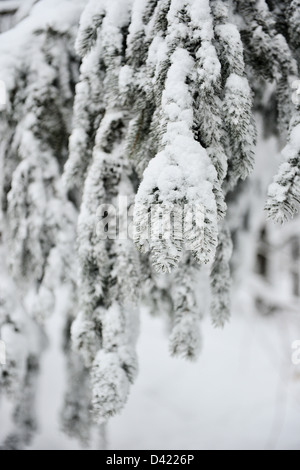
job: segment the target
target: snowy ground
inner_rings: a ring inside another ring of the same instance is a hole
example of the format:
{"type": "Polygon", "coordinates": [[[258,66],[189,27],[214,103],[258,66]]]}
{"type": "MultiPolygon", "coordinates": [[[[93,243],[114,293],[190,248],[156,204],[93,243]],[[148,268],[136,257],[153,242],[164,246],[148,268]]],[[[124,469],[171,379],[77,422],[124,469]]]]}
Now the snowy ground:
{"type": "Polygon", "coordinates": [[[231,324],[223,331],[215,331],[206,320],[204,327],[205,346],[201,359],[196,365],[169,359],[164,333],[159,320],[144,319],[142,340],[140,349],[141,357],[141,374],[124,414],[113,420],[110,426],[109,440],[111,449],[265,449],[269,448],[300,449],[300,373],[291,363],[291,350],[290,346],[293,333],[289,333],[284,318],[268,319],[257,318],[248,319],[235,317],[231,324]]]}
{"type": "MultiPolygon", "coordinates": [[[[122,415],[112,420],[108,428],[108,449],[121,449],[289,449],[300,450],[300,369],[291,363],[292,342],[300,338],[300,316],[285,315],[266,318],[242,315],[235,316],[224,331],[217,331],[212,328],[208,319],[203,323],[204,349],[199,363],[191,364],[169,358],[165,331],[160,318],[154,319],[144,315],[142,319],[141,337],[139,345],[140,363],[140,375],[132,391],[128,405],[122,415]]],[[[61,407],[64,362],[60,350],[60,341],[57,334],[61,327],[58,317],[53,316],[48,325],[53,341],[43,360],[43,373],[40,385],[39,400],[40,432],[32,444],[32,449],[78,449],[76,442],[66,439],[59,430],[58,411],[61,407]]],[[[0,441],[9,429],[9,404],[2,402],[0,409],[0,441]]]]}

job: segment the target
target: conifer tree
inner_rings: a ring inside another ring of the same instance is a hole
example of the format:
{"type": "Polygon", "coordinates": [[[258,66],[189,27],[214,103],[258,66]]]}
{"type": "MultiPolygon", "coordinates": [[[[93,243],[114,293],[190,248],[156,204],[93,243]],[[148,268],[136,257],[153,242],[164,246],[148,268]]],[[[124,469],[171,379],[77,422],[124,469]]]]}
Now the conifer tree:
{"type": "Polygon", "coordinates": [[[3,447],[20,449],[29,444],[38,425],[35,413],[35,402],[39,372],[40,357],[46,345],[43,329],[39,326],[53,311],[58,300],[58,294],[62,284],[70,301],[65,302],[69,309],[76,301],[76,259],[73,255],[76,237],[74,229],[77,217],[76,211],[66,197],[60,180],[64,164],[68,155],[68,138],[71,122],[75,83],[78,77],[78,60],[75,55],[73,44],[75,40],[78,21],[84,2],[69,3],[64,1],[60,6],[69,17],[70,24],[67,28],[53,2],[41,2],[32,9],[34,2],[30,1],[16,15],[24,20],[2,36],[0,49],[1,71],[1,80],[5,83],[7,99],[0,117],[1,139],[1,171],[0,188],[1,210],[1,266],[4,278],[1,284],[0,338],[5,342],[7,361],[5,366],[1,367],[1,393],[7,393],[15,403],[15,431],[7,437],[3,447]],[[41,13],[47,7],[50,16],[41,23],[41,13]]]}
{"type": "MultiPolygon", "coordinates": [[[[205,311],[206,285],[210,284],[210,308],[213,325],[223,327],[230,317],[231,259],[233,245],[242,220],[248,231],[262,234],[261,228],[247,226],[246,181],[254,168],[256,135],[255,110],[265,117],[271,108],[276,122],[270,128],[286,145],[283,155],[285,160],[270,187],[266,208],[271,218],[280,222],[295,215],[300,202],[299,175],[300,138],[299,103],[292,99],[294,83],[298,83],[300,26],[299,1],[232,0],[65,0],[55,9],[49,0],[40,0],[34,8],[23,12],[24,18],[3,40],[21,36],[31,53],[22,55],[17,45],[12,54],[8,46],[0,46],[1,79],[7,83],[8,104],[1,116],[1,181],[2,236],[11,280],[23,297],[22,308],[17,306],[0,316],[1,335],[19,335],[23,346],[22,361],[12,355],[11,373],[19,377],[26,394],[27,411],[34,408],[33,384],[38,370],[36,358],[43,349],[40,341],[33,352],[28,344],[32,330],[36,338],[44,337],[36,322],[42,322],[54,309],[62,283],[67,288],[65,349],[68,367],[68,386],[62,418],[65,431],[88,443],[91,433],[90,401],[97,423],[102,423],[122,410],[138,371],[136,348],[141,303],[147,304],[154,313],[168,313],[171,325],[170,350],[172,355],[194,360],[198,357],[202,344],[200,321],[205,311]],[[133,215],[133,242],[122,227],[127,214],[133,215]],[[48,6],[53,21],[41,21],[38,13],[48,6]],[[74,391],[74,381],[82,382],[82,389],[74,391]],[[84,362],[71,349],[71,334],[74,350],[79,352],[84,362]],[[69,25],[60,19],[60,7],[69,25]],[[265,93],[271,98],[266,105],[262,97],[265,93]]],[[[30,417],[18,398],[15,417],[20,431],[9,437],[5,447],[17,447],[26,444],[35,427],[34,412],[30,417]]],[[[2,388],[9,390],[14,379],[4,372],[2,388]]]]}
{"type": "MultiPolygon", "coordinates": [[[[297,62],[289,41],[284,35],[285,31],[281,12],[260,1],[234,2],[234,17],[227,1],[164,0],[159,2],[145,1],[122,1],[119,5],[120,13],[116,19],[114,2],[89,3],[82,18],[77,50],[83,58],[77,105],[75,109],[76,123],[87,117],[81,128],[87,134],[92,132],[92,149],[80,155],[80,145],[73,145],[80,133],[76,124],[71,139],[71,155],[66,167],[66,180],[71,191],[77,175],[85,180],[81,210],[79,229],[81,272],[83,308],[73,330],[74,341],[92,367],[93,386],[96,391],[97,414],[112,415],[107,403],[113,403],[111,389],[118,390],[126,398],[128,389],[120,374],[116,374],[104,384],[107,367],[115,368],[115,358],[107,362],[104,353],[106,315],[113,317],[116,313],[109,308],[115,297],[109,293],[107,274],[114,262],[110,254],[112,243],[99,241],[95,235],[95,214],[98,206],[112,201],[108,194],[115,187],[114,196],[125,194],[117,186],[120,177],[115,169],[109,172],[117,178],[106,186],[110,189],[103,192],[101,180],[104,176],[108,182],[106,161],[115,161],[133,183],[130,195],[138,188],[135,200],[134,225],[134,240],[141,253],[141,269],[155,285],[161,279],[154,272],[165,273],[170,288],[166,297],[175,314],[170,348],[174,354],[195,357],[201,341],[198,334],[199,306],[193,297],[192,278],[196,278],[197,264],[210,264],[212,299],[211,308],[214,325],[224,326],[230,311],[230,277],[231,235],[222,221],[226,213],[225,199],[253,169],[256,132],[252,111],[253,95],[249,81],[253,76],[276,82],[279,119],[279,128],[283,135],[292,116],[292,101],[288,98],[290,80],[297,75],[297,62]],[[101,109],[96,118],[81,97],[83,86],[92,94],[102,80],[97,104],[101,109]],[[110,146],[97,164],[99,139],[113,123],[110,146]],[[184,217],[184,208],[191,210],[199,206],[205,216],[188,224],[184,217]],[[98,307],[103,305],[103,285],[105,289],[105,317],[98,307]],[[151,261],[145,265],[145,256],[150,256],[151,261]],[[184,255],[187,248],[193,257],[184,255]],[[93,362],[99,349],[98,362],[93,362]],[[101,383],[102,395],[96,385],[101,383]],[[90,131],[84,130],[88,123],[90,131]]],[[[287,201],[291,214],[297,201],[297,173],[295,173],[295,188],[289,192],[292,201],[287,201]]],[[[284,179],[292,175],[286,168],[278,184],[286,187],[284,179]]],[[[115,396],[114,410],[118,411],[123,401],[115,396]]],[[[118,311],[124,309],[122,298],[118,298],[118,311]]],[[[284,11],[287,16],[295,14],[292,8],[284,11]]],[[[126,283],[119,277],[120,286],[126,283]]]]}

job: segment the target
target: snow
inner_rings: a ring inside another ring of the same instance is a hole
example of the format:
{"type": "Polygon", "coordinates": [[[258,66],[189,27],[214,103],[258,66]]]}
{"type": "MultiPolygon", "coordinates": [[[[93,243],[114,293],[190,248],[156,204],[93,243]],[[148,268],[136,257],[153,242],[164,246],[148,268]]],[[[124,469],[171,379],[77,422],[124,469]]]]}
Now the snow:
{"type": "Polygon", "coordinates": [[[7,0],[5,1],[1,1],[0,4],[0,13],[5,13],[14,12],[18,9],[22,2],[19,0],[11,1],[13,0],[7,0]]]}
{"type": "MultiPolygon", "coordinates": [[[[237,253],[238,270],[231,323],[221,332],[214,330],[208,317],[203,321],[204,347],[200,360],[193,364],[169,358],[167,329],[160,319],[151,318],[145,310],[142,316],[142,333],[139,344],[140,374],[125,410],[108,424],[108,448],[113,449],[300,449],[300,369],[296,363],[300,352],[294,350],[300,342],[299,299],[289,291],[291,282],[291,253],[284,264],[281,256],[274,256],[268,281],[253,272],[258,251],[255,245],[257,234],[265,224],[256,193],[262,192],[261,182],[270,172],[266,166],[248,194],[247,206],[252,220],[247,234],[241,234],[241,248],[237,253]],[[265,305],[260,314],[255,310],[259,302],[265,305]],[[274,294],[271,280],[278,289],[274,294]]],[[[172,0],[169,12],[169,31],[166,39],[158,35],[151,44],[148,64],[154,72],[153,86],[164,67],[163,62],[171,50],[171,62],[161,103],[160,151],[150,163],[137,197],[137,202],[145,205],[153,203],[156,194],[163,209],[178,201],[203,207],[208,223],[201,218],[196,235],[187,234],[199,261],[206,241],[197,235],[207,229],[213,245],[217,242],[217,205],[213,192],[216,188],[217,175],[206,150],[193,138],[194,104],[189,82],[195,80],[196,64],[189,52],[179,47],[174,51],[172,42],[184,42],[189,34],[194,35],[190,40],[202,40],[198,56],[202,61],[199,78],[205,78],[207,87],[216,85],[220,75],[220,65],[213,43],[212,19],[208,0],[172,0]],[[199,27],[196,32],[179,19],[182,4],[199,27]]],[[[84,333],[87,364],[92,367],[93,403],[100,422],[122,410],[137,370],[135,351],[129,339],[135,335],[135,311],[119,308],[119,297],[128,294],[131,278],[125,279],[124,273],[131,263],[128,245],[115,242],[112,254],[117,260],[110,275],[117,280],[113,295],[115,302],[108,308],[99,307],[89,319],[85,313],[79,316],[73,326],[74,343],[83,344],[84,333]],[[96,327],[96,316],[102,328],[96,327]]],[[[38,392],[39,431],[31,445],[31,449],[77,449],[80,445],[63,435],[59,418],[62,406],[68,365],[62,349],[62,331],[65,327],[66,313],[70,311],[68,286],[62,273],[65,261],[56,247],[49,254],[47,273],[40,291],[45,311],[56,309],[51,319],[44,315],[45,326],[50,342],[48,350],[43,354],[42,340],[29,322],[24,337],[5,320],[0,333],[9,350],[14,349],[20,379],[11,381],[18,386],[24,375],[26,358],[31,353],[40,356],[42,364],[38,392]],[[53,302],[52,292],[56,286],[52,279],[59,280],[63,287],[57,289],[57,303],[53,302]]],[[[117,52],[123,50],[123,27],[127,24],[133,3],[135,7],[130,34],[143,30],[142,16],[145,0],[91,0],[82,18],[81,31],[92,41],[90,26],[98,27],[102,12],[106,14],[96,47],[87,57],[81,71],[92,80],[98,71],[99,50],[108,66],[107,82],[119,78],[120,89],[126,89],[135,78],[130,67],[122,67],[117,52]]],[[[82,0],[55,0],[41,0],[33,9],[30,17],[17,26],[13,35],[9,32],[2,36],[0,69],[8,91],[14,87],[12,69],[22,69],[24,55],[33,55],[31,66],[37,63],[34,52],[40,38],[33,33],[55,23],[55,30],[68,31],[86,3],[82,0]]],[[[84,203],[81,215],[83,241],[79,251],[82,258],[91,252],[100,265],[101,255],[106,254],[104,245],[92,245],[90,228],[94,229],[95,210],[104,193],[97,174],[107,156],[101,148],[112,123],[123,119],[123,113],[107,112],[97,133],[94,163],[87,179],[84,203]]],[[[195,299],[179,278],[174,304],[184,297],[188,312],[175,308],[175,326],[171,335],[172,352],[187,355],[186,343],[194,350],[194,356],[203,346],[198,330],[198,317],[203,310],[195,308],[195,299]]],[[[226,84],[229,123],[240,139],[241,146],[250,139],[243,131],[250,118],[250,87],[245,77],[231,73],[226,84]]],[[[23,179],[31,202],[37,206],[35,217],[38,227],[43,220],[39,211],[46,203],[39,195],[43,192],[39,186],[42,173],[28,189],[25,179],[30,176],[27,159],[16,171],[9,202],[23,179]]],[[[11,428],[13,411],[8,400],[0,399],[0,443],[11,428]]],[[[300,145],[300,125],[291,132],[290,141],[284,152],[287,158],[298,156],[300,145]]],[[[20,156],[29,157],[34,144],[31,133],[22,130],[20,156]]],[[[229,42],[240,43],[240,36],[229,24],[219,29],[220,35],[229,42]]],[[[181,247],[166,244],[158,255],[175,261],[181,247]]],[[[6,272],[0,286],[14,304],[16,286],[8,284],[6,272]]],[[[32,312],[29,299],[20,299],[20,310],[14,309],[17,324],[25,315],[22,308],[32,312]]],[[[89,303],[93,288],[101,301],[105,301],[100,276],[86,295],[89,303]]],[[[60,208],[60,198],[50,202],[49,215],[58,214],[63,221],[66,215],[60,208]]],[[[79,127],[73,134],[72,145],[84,146],[86,134],[79,127]]],[[[16,233],[21,240],[31,230],[26,221],[17,224],[16,233]]],[[[32,230],[29,247],[36,258],[42,260],[32,230]]],[[[285,196],[284,187],[272,185],[271,189],[280,202],[285,196]]],[[[70,247],[73,239],[63,226],[62,242],[70,247]]],[[[290,241],[298,232],[295,225],[283,234],[290,241]]],[[[238,212],[235,223],[239,229],[246,210],[238,212]]],[[[49,164],[44,176],[55,176],[57,169],[49,164]]],[[[280,243],[285,238],[274,230],[271,235],[280,243]]],[[[238,62],[239,44],[235,44],[233,55],[238,62]]],[[[278,35],[275,50],[285,46],[278,35]]],[[[123,150],[120,145],[112,159],[118,159],[123,150]]],[[[46,67],[40,71],[39,77],[49,75],[46,67]]],[[[290,168],[286,162],[281,170],[287,174],[290,168]]],[[[85,88],[83,84],[76,89],[84,96],[85,88]]],[[[33,116],[29,116],[24,128],[29,127],[33,116]]],[[[190,285],[190,280],[184,271],[184,280],[190,285]]],[[[22,210],[23,205],[17,201],[16,208],[22,210]]],[[[214,258],[214,250],[210,247],[210,257],[214,258]]],[[[246,202],[242,193],[240,205],[246,202]]]]}
{"type": "Polygon", "coordinates": [[[190,8],[190,13],[193,23],[197,25],[201,24],[201,28],[199,28],[199,36],[202,41],[208,41],[208,42],[212,41],[214,36],[214,32],[210,5],[208,0],[189,0],[190,8]]]}
{"type": "MultiPolygon", "coordinates": [[[[216,179],[216,173],[204,149],[195,141],[191,130],[193,123],[192,98],[185,82],[187,76],[189,76],[193,67],[193,60],[185,50],[177,49],[174,53],[162,100],[163,117],[166,123],[166,131],[161,142],[166,148],[155,157],[150,163],[144,174],[144,179],[137,197],[137,203],[143,203],[152,192],[153,188],[158,187],[162,200],[172,202],[175,194],[169,190],[177,188],[177,196],[179,200],[185,198],[188,188],[198,188],[201,193],[201,201],[205,201],[207,206],[211,206],[212,197],[206,196],[204,181],[216,179]]],[[[208,190],[212,189],[208,183],[208,190]]]]}
{"type": "MultiPolygon", "coordinates": [[[[203,232],[205,225],[210,236],[201,236],[197,231],[184,228],[186,247],[191,250],[199,263],[208,263],[213,260],[217,241],[217,208],[216,201],[213,191],[217,178],[217,173],[205,149],[195,140],[193,130],[194,117],[193,108],[193,98],[186,79],[191,77],[195,69],[195,62],[187,51],[178,47],[171,56],[171,63],[161,101],[161,145],[162,149],[150,162],[144,173],[144,176],[136,197],[136,205],[134,222],[136,230],[136,242],[140,249],[144,250],[144,243],[141,239],[142,228],[149,216],[148,208],[160,202],[165,206],[185,203],[193,209],[197,206],[202,205],[209,221],[202,224],[203,232]]],[[[158,271],[170,271],[172,267],[177,265],[181,257],[181,251],[182,242],[175,244],[173,240],[166,243],[167,232],[163,234],[162,254],[152,260],[158,271]]],[[[153,251],[159,242],[151,245],[153,251]]]]}
{"type": "MultiPolygon", "coordinates": [[[[139,342],[140,375],[131,393],[127,406],[121,416],[113,418],[108,427],[108,449],[115,450],[167,449],[174,450],[188,449],[223,450],[271,449],[300,450],[300,369],[291,363],[293,341],[300,339],[300,322],[298,316],[285,314],[266,318],[244,312],[245,304],[241,301],[230,324],[222,331],[214,330],[207,318],[203,325],[204,346],[200,360],[196,364],[170,358],[166,338],[166,332],[159,318],[151,318],[144,312],[142,319],[142,335],[139,342]]],[[[32,449],[79,449],[79,444],[61,434],[58,415],[61,405],[61,384],[63,380],[63,358],[59,343],[60,319],[56,314],[48,325],[52,345],[43,360],[43,373],[40,384],[39,401],[40,426],[38,435],[31,446],[32,449]]],[[[0,403],[0,441],[8,430],[10,405],[6,400],[0,403]]]]}
{"type": "MultiPolygon", "coordinates": [[[[108,0],[107,3],[106,12],[106,16],[103,23],[104,27],[105,34],[109,33],[110,29],[113,31],[116,29],[120,30],[119,29],[128,24],[130,18],[131,8],[133,0],[108,0]]],[[[105,37],[105,41],[109,43],[108,38],[105,37]]]]}
{"type": "Polygon", "coordinates": [[[297,396],[300,387],[299,370],[291,364],[292,340],[299,335],[300,320],[293,325],[291,319],[287,320],[284,316],[274,319],[243,315],[241,310],[223,331],[214,331],[207,318],[203,326],[204,348],[198,363],[192,364],[169,358],[163,329],[159,319],[154,319],[144,316],[142,327],[143,334],[140,343],[140,375],[130,397],[127,407],[121,416],[113,419],[109,427],[109,449],[170,449],[174,450],[187,449],[213,450],[280,449],[300,449],[300,406],[297,396]],[[281,338],[283,328],[291,327],[287,337],[281,338]]]}
{"type": "MultiPolygon", "coordinates": [[[[277,203],[283,203],[286,199],[288,188],[277,183],[272,183],[269,187],[269,197],[274,198],[279,202],[277,203]]],[[[281,169],[285,174],[288,169],[289,171],[289,165],[286,163],[281,166],[281,169]]]]}
{"type": "Polygon", "coordinates": [[[216,28],[216,32],[222,37],[226,38],[226,41],[230,44],[234,44],[238,43],[241,39],[240,34],[237,28],[234,24],[228,24],[230,23],[223,25],[218,25],[216,28]]]}
{"type": "MultiPolygon", "coordinates": [[[[235,291],[239,293],[234,302],[234,312],[230,323],[221,331],[213,329],[209,317],[202,322],[203,346],[199,360],[195,363],[170,358],[167,337],[168,332],[160,317],[152,318],[144,311],[142,315],[141,334],[138,346],[140,371],[136,384],[132,387],[128,402],[121,415],[113,418],[108,425],[107,444],[109,450],[180,450],[184,449],[227,450],[300,450],[300,368],[292,363],[296,353],[292,346],[300,337],[299,299],[292,299],[285,286],[286,262],[279,256],[276,272],[280,275],[275,282],[277,297],[275,301],[281,305],[282,312],[264,318],[256,312],[252,300],[253,292],[263,287],[253,279],[249,279],[245,264],[253,264],[253,248],[254,238],[246,237],[246,244],[238,262],[241,270],[236,274],[239,281],[235,291]]],[[[35,449],[81,449],[78,443],[62,434],[59,416],[62,405],[62,384],[64,380],[64,358],[60,341],[61,321],[61,312],[57,311],[46,324],[51,346],[43,357],[39,394],[39,431],[30,448],[35,449]]],[[[268,184],[271,176],[278,164],[279,157],[273,158],[277,151],[277,141],[273,139],[269,142],[260,142],[254,178],[262,180],[264,189],[268,184]]],[[[11,404],[3,399],[0,403],[0,441],[8,434],[11,424],[10,420],[11,404]]],[[[263,210],[263,198],[255,185],[250,196],[251,201],[260,200],[261,207],[254,202],[255,211],[253,215],[257,228],[266,219],[263,210]]],[[[280,227],[272,237],[281,244],[290,233],[296,233],[299,222],[295,221],[293,226],[286,225],[284,233],[280,227]]],[[[274,289],[265,285],[261,293],[274,300],[274,289]]],[[[90,448],[96,448],[94,440],[90,448]]]]}
{"type": "Polygon", "coordinates": [[[117,27],[121,27],[128,22],[130,9],[130,6],[134,0],[91,0],[85,9],[80,21],[80,28],[82,29],[89,28],[91,23],[91,19],[94,15],[99,17],[102,12],[107,12],[106,21],[109,23],[117,27]]]}
{"type": "Polygon", "coordinates": [[[133,78],[133,72],[132,68],[127,65],[126,64],[123,68],[122,66],[119,76],[119,88],[121,93],[126,93],[127,88],[129,87],[132,82],[133,78]]]}
{"type": "MultiPolygon", "coordinates": [[[[86,6],[80,19],[80,29],[76,44],[77,51],[80,53],[82,39],[86,31],[90,31],[91,28],[96,28],[99,26],[101,17],[103,16],[103,28],[105,33],[103,38],[108,45],[110,41],[110,33],[113,36],[116,30],[121,28],[128,23],[131,7],[132,0],[90,0],[86,6]]],[[[113,42],[110,46],[114,46],[113,42]]]]}
{"type": "Polygon", "coordinates": [[[55,24],[55,29],[63,32],[68,31],[71,25],[76,23],[81,12],[85,6],[86,0],[40,0],[32,9],[30,16],[26,18],[12,30],[6,32],[1,35],[0,54],[0,59],[1,79],[5,82],[8,91],[14,88],[14,79],[15,75],[12,71],[23,63],[24,55],[30,54],[34,57],[33,51],[36,47],[37,36],[35,36],[35,41],[32,41],[32,34],[37,31],[55,24]]]}
{"type": "Polygon", "coordinates": [[[91,27],[91,22],[93,25],[93,20],[96,16],[98,18],[103,14],[104,14],[107,3],[107,0],[90,0],[85,7],[80,19],[80,31],[82,31],[86,29],[91,27]]]}
{"type": "Polygon", "coordinates": [[[300,147],[300,125],[298,124],[291,130],[288,143],[281,153],[285,161],[280,166],[278,174],[274,178],[273,183],[269,185],[267,208],[270,212],[270,217],[279,222],[292,218],[297,214],[299,203],[299,166],[295,162],[299,161],[300,147]]]}
{"type": "Polygon", "coordinates": [[[133,0],[132,14],[131,18],[131,22],[129,28],[129,38],[128,36],[129,43],[131,38],[133,39],[136,34],[144,30],[144,28],[143,15],[147,6],[148,0],[133,0]]]}
{"type": "Polygon", "coordinates": [[[149,48],[149,53],[147,59],[147,65],[150,66],[154,64],[156,64],[155,74],[153,78],[153,84],[155,84],[159,71],[159,66],[167,59],[168,55],[168,46],[165,40],[159,35],[157,35],[153,40],[149,48]]]}
{"type": "Polygon", "coordinates": [[[246,77],[242,77],[238,75],[233,73],[229,77],[226,83],[226,87],[230,89],[233,94],[237,91],[245,94],[246,95],[250,95],[251,93],[249,83],[246,77]]]}
{"type": "Polygon", "coordinates": [[[97,355],[94,362],[91,374],[91,379],[93,390],[93,397],[92,401],[96,419],[99,424],[106,423],[109,418],[122,410],[129,394],[130,384],[125,368],[121,367],[119,352],[108,352],[104,350],[100,350],[97,355]]]}
{"type": "Polygon", "coordinates": [[[293,150],[297,152],[300,152],[300,124],[293,128],[290,135],[290,141],[289,143],[293,150]]]}
{"type": "Polygon", "coordinates": [[[208,43],[203,43],[197,54],[200,61],[201,67],[198,68],[198,73],[200,81],[203,80],[204,84],[203,86],[205,87],[207,81],[210,84],[217,84],[220,77],[221,71],[221,65],[218,58],[215,47],[208,43]]]}

